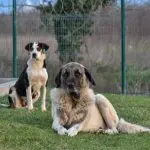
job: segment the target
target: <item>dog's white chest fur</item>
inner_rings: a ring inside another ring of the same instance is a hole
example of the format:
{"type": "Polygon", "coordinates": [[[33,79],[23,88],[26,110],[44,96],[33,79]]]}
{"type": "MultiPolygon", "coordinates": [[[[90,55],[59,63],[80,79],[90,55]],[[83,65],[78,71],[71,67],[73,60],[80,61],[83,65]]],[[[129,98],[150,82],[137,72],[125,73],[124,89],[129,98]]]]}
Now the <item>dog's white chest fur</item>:
{"type": "Polygon", "coordinates": [[[48,74],[45,68],[40,68],[42,69],[36,68],[38,69],[34,68],[34,69],[29,67],[27,70],[29,80],[31,85],[34,85],[35,84],[40,87],[42,85],[46,85],[47,80],[48,78],[48,74]]]}

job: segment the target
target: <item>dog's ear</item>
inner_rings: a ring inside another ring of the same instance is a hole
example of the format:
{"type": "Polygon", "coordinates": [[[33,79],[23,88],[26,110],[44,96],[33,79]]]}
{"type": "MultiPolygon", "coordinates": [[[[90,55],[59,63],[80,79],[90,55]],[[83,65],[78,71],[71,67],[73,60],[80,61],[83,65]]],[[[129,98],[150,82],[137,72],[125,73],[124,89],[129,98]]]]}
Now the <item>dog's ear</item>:
{"type": "Polygon", "coordinates": [[[31,50],[33,43],[29,42],[31,43],[28,43],[25,47],[25,48],[27,51],[31,50]]]}
{"type": "Polygon", "coordinates": [[[85,74],[87,78],[91,83],[92,85],[96,85],[96,84],[89,71],[85,68],[84,67],[85,73],[85,74]]]}
{"type": "Polygon", "coordinates": [[[56,88],[60,88],[61,86],[61,79],[62,67],[56,76],[55,80],[56,88]]]}
{"type": "Polygon", "coordinates": [[[40,48],[45,50],[46,52],[49,48],[49,46],[47,44],[43,43],[40,43],[38,44],[40,48]]]}

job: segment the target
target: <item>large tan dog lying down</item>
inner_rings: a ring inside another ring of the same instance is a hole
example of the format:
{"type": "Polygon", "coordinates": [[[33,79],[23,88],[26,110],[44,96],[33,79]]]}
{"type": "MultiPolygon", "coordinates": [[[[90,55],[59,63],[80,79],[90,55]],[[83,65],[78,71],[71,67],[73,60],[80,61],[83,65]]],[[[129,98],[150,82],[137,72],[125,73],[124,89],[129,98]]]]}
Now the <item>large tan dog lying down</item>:
{"type": "Polygon", "coordinates": [[[100,94],[94,94],[93,90],[89,87],[89,83],[95,85],[95,81],[93,79],[91,75],[88,71],[84,66],[80,64],[75,62],[70,62],[72,63],[65,64],[60,70],[55,80],[57,87],[51,90],[50,94],[52,102],[52,116],[53,120],[52,127],[58,134],[63,135],[67,134],[69,136],[74,136],[78,134],[78,132],[98,132],[109,133],[109,134],[121,132],[127,133],[150,132],[150,129],[137,125],[129,123],[119,118],[114,108],[107,98],[100,94]]]}

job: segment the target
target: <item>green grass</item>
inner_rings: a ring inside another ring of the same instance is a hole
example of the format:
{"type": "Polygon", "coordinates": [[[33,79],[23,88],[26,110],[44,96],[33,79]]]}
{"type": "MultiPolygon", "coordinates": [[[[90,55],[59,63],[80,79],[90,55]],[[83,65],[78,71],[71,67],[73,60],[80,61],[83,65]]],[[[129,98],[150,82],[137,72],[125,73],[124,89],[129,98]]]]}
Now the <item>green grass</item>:
{"type": "MultiPolygon", "coordinates": [[[[36,109],[32,112],[29,112],[25,109],[11,110],[13,109],[0,108],[0,150],[99,150],[103,149],[108,150],[146,150],[150,149],[150,134],[146,133],[134,134],[128,135],[130,134],[122,134],[110,135],[87,133],[80,133],[74,137],[60,136],[55,133],[51,128],[52,121],[50,113],[50,100],[51,99],[47,98],[47,103],[48,107],[47,112],[41,112],[40,105],[40,101],[35,105],[36,109]]],[[[119,116],[120,116],[131,122],[136,123],[147,126],[150,126],[150,98],[142,96],[125,96],[110,94],[105,94],[110,100],[113,104],[117,111],[119,116]]],[[[0,103],[6,103],[7,97],[2,97],[4,98],[0,98],[0,103]]]]}

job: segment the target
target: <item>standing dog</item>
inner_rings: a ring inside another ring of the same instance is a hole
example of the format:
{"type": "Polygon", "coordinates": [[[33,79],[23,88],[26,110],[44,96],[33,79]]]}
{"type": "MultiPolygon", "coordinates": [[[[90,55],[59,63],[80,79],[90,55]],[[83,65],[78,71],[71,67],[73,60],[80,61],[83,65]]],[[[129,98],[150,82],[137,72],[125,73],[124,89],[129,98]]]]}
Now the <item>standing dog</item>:
{"type": "Polygon", "coordinates": [[[129,123],[119,118],[114,108],[107,98],[100,94],[94,94],[93,90],[89,87],[89,83],[96,85],[91,75],[87,69],[82,65],[78,63],[74,62],[70,62],[62,67],[57,75],[55,80],[57,88],[52,89],[50,94],[52,102],[52,116],[53,120],[52,127],[55,130],[61,135],[68,134],[68,136],[72,136],[77,135],[77,133],[81,131],[88,132],[98,132],[109,133],[109,134],[121,132],[128,133],[146,132],[150,132],[150,129],[137,125],[129,123]]]}
{"type": "Polygon", "coordinates": [[[48,78],[48,74],[46,68],[46,61],[45,63],[46,56],[45,51],[47,51],[49,47],[47,44],[38,42],[34,42],[32,43],[28,43],[25,47],[25,48],[29,53],[29,59],[27,62],[27,64],[16,83],[15,84],[15,85],[10,88],[8,97],[10,106],[12,108],[16,108],[28,106],[28,109],[31,110],[33,109],[33,104],[40,96],[40,92],[41,86],[43,89],[42,102],[41,107],[42,111],[46,111],[46,85],[48,78]]]}

